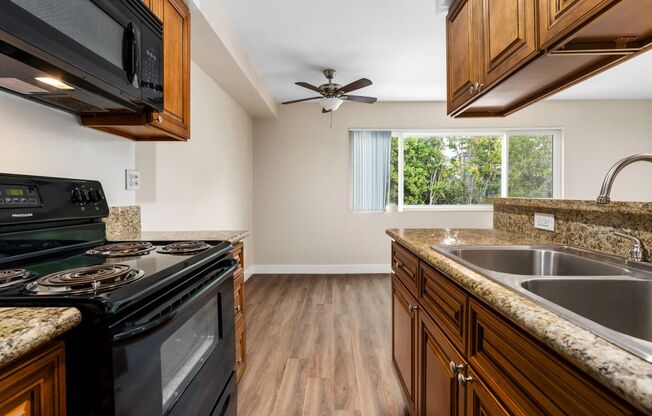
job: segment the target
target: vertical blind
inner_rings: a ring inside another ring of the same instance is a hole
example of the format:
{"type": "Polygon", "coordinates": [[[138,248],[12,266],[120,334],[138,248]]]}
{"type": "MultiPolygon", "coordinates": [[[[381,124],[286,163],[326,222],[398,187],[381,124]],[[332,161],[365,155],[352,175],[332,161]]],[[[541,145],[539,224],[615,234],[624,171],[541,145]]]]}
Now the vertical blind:
{"type": "Polygon", "coordinates": [[[375,131],[365,130],[363,131],[350,131],[351,162],[352,170],[352,183],[351,208],[353,212],[385,212],[389,188],[391,131],[375,131]]]}

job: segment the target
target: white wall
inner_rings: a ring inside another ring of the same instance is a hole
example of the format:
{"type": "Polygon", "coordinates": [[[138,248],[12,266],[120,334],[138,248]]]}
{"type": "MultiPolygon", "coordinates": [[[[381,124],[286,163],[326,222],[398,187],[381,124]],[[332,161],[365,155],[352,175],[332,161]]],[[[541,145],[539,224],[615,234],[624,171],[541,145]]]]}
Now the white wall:
{"type": "MultiPolygon", "coordinates": [[[[333,128],[329,129],[329,115],[322,115],[317,104],[311,103],[280,107],[278,120],[262,120],[254,122],[254,209],[256,265],[344,265],[359,264],[382,265],[389,263],[389,245],[383,230],[394,227],[492,227],[491,212],[415,212],[380,214],[353,214],[349,212],[349,128],[454,128],[511,127],[563,127],[565,132],[564,165],[565,198],[580,199],[594,199],[606,170],[619,158],[633,152],[652,152],[652,101],[591,102],[571,101],[547,101],[532,106],[504,119],[453,120],[445,116],[445,103],[379,103],[372,105],[345,103],[333,116],[333,128]]],[[[614,185],[613,199],[652,200],[652,165],[630,167],[614,185]]],[[[283,271],[294,270],[290,267],[261,267],[260,270],[283,271]]],[[[331,270],[325,267],[312,270],[331,270]]],[[[382,267],[368,267],[373,271],[382,267]]],[[[303,267],[296,270],[311,270],[303,267]]]]}
{"type": "Polygon", "coordinates": [[[135,194],[131,191],[125,191],[124,182],[124,169],[134,169],[135,161],[135,144],[129,140],[81,126],[76,116],[0,91],[0,172],[91,179],[102,181],[109,205],[126,205],[135,203],[135,194]]]}
{"type": "MultiPolygon", "coordinates": [[[[141,173],[141,190],[137,192],[137,203],[141,205],[143,230],[152,231],[179,230],[231,230],[242,229],[253,230],[252,199],[253,173],[252,162],[252,121],[249,115],[198,66],[193,62],[191,68],[191,140],[186,143],[176,142],[140,143],[136,145],[136,164],[141,173]]],[[[248,237],[245,257],[249,265],[254,255],[248,237]]]]}

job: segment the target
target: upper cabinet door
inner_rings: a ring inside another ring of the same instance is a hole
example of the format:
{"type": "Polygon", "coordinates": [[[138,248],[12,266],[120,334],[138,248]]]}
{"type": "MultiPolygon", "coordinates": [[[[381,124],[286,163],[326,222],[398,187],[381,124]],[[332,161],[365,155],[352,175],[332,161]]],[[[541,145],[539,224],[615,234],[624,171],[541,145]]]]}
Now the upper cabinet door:
{"type": "Polygon", "coordinates": [[[582,23],[589,17],[600,11],[609,5],[615,2],[615,0],[539,0],[539,32],[541,48],[547,48],[569,32],[567,31],[582,23]]]}
{"type": "Polygon", "coordinates": [[[448,90],[448,114],[452,113],[473,98],[477,92],[477,88],[482,82],[480,71],[481,50],[477,27],[480,22],[477,7],[479,0],[465,0],[458,3],[458,7],[454,8],[449,14],[447,20],[447,68],[448,90]]]}
{"type": "MultiPolygon", "coordinates": [[[[482,34],[484,79],[487,87],[524,63],[531,57],[537,54],[536,29],[536,9],[535,0],[481,0],[482,8],[482,34]]],[[[486,87],[481,85],[480,90],[486,87]]]]}
{"type": "MultiPolygon", "coordinates": [[[[190,13],[183,0],[162,0],[163,10],[164,38],[164,110],[159,120],[161,127],[185,138],[190,138],[190,13]]],[[[158,0],[152,0],[152,5],[156,4],[158,0]]]]}

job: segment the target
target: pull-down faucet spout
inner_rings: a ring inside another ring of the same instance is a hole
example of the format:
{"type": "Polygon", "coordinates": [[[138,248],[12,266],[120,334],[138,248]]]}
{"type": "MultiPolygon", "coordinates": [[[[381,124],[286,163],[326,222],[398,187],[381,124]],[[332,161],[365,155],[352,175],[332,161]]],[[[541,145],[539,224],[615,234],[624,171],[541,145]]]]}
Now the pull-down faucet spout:
{"type": "Polygon", "coordinates": [[[607,173],[602,184],[599,196],[597,198],[596,202],[600,204],[606,204],[610,202],[610,195],[612,186],[615,179],[622,169],[635,162],[642,161],[652,162],[652,154],[635,154],[622,159],[613,165],[607,173]]]}

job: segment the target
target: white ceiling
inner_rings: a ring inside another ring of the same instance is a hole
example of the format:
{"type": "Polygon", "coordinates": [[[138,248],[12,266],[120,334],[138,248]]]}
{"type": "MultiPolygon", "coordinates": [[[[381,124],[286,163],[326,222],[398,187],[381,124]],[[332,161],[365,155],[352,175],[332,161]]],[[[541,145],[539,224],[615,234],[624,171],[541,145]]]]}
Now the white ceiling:
{"type": "MultiPolygon", "coordinates": [[[[356,93],[363,95],[373,95],[384,101],[442,101],[446,99],[445,68],[445,18],[435,14],[435,0],[332,0],[327,2],[312,0],[217,0],[234,27],[242,44],[279,102],[311,96],[310,91],[294,85],[295,81],[303,81],[318,85],[326,81],[320,71],[332,67],[338,71],[335,82],[345,84],[362,77],[370,78],[375,84],[356,93]]],[[[552,98],[567,99],[652,99],[652,83],[649,75],[652,71],[652,53],[646,54],[559,94],[552,98]]]]}

